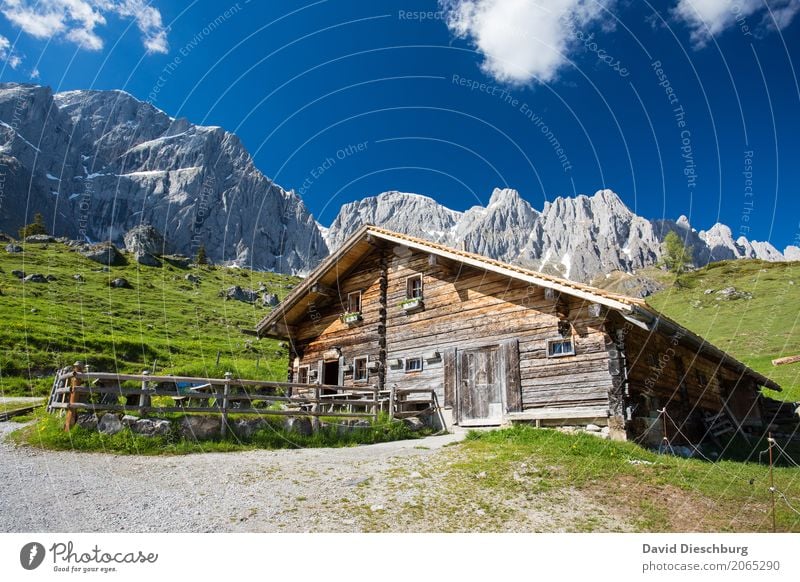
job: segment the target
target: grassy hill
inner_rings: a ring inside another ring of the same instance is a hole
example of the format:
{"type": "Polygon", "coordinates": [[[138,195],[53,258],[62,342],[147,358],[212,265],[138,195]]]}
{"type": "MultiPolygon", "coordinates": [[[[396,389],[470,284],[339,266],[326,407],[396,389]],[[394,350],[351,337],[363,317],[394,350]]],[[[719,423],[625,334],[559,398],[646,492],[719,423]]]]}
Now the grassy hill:
{"type": "Polygon", "coordinates": [[[248,378],[286,380],[286,352],[276,340],[261,340],[242,334],[241,329],[252,329],[270,308],[222,298],[219,292],[235,285],[256,290],[262,281],[268,290],[282,299],[299,279],[281,275],[215,266],[183,268],[166,262],[159,268],[141,266],[136,263],[105,269],[61,243],[45,245],[26,244],[23,253],[8,253],[0,249],[0,347],[0,395],[38,395],[48,393],[54,370],[77,360],[84,360],[96,371],[139,373],[157,363],[157,372],[218,377],[226,371],[248,378]],[[13,270],[54,276],[55,280],[48,283],[25,283],[12,274],[13,270]],[[110,288],[109,281],[123,276],[131,283],[132,289],[110,288]],[[200,277],[200,283],[194,284],[184,278],[190,273],[200,277]]]}
{"type": "Polygon", "coordinates": [[[767,391],[771,397],[789,401],[800,401],[800,363],[774,367],[770,360],[780,357],[800,354],[800,263],[770,263],[754,260],[720,261],[673,279],[672,285],[648,298],[648,303],[779,384],[784,388],[782,393],[767,391]],[[743,296],[731,300],[717,292],[732,286],[743,296]]]}

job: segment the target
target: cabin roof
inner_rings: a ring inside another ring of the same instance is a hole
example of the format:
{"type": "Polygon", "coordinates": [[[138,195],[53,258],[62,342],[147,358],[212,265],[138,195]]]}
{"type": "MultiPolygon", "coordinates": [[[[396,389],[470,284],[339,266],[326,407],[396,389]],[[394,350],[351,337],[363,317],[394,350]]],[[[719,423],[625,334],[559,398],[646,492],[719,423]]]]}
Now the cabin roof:
{"type": "Polygon", "coordinates": [[[459,263],[504,275],[604,306],[621,314],[626,320],[647,330],[671,334],[680,332],[683,340],[699,352],[720,360],[763,386],[776,390],[781,390],[778,384],[750,368],[681,325],[648,305],[644,300],[610,292],[584,284],[545,274],[469,252],[370,225],[364,225],[344,242],[339,248],[326,258],[268,315],[255,326],[258,336],[289,337],[293,323],[308,315],[310,306],[318,296],[325,293],[325,289],[338,288],[338,280],[345,276],[366,256],[374,249],[375,240],[385,241],[430,254],[459,263]]]}

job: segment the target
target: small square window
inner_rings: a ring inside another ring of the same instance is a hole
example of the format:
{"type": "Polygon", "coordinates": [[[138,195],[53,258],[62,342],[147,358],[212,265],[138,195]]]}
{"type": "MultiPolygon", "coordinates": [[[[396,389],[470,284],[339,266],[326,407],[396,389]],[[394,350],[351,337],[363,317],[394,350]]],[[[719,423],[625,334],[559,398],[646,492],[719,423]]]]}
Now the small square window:
{"type": "Polygon", "coordinates": [[[423,361],[421,357],[416,357],[412,358],[405,358],[405,373],[413,372],[422,371],[423,367],[423,361]]]}
{"type": "Polygon", "coordinates": [[[297,372],[296,379],[297,383],[305,384],[308,383],[309,377],[309,366],[300,366],[297,372]]]}
{"type": "Polygon", "coordinates": [[[368,359],[366,356],[354,358],[353,363],[353,378],[354,382],[363,382],[368,380],[368,359]]]}
{"type": "Polygon", "coordinates": [[[423,297],[422,278],[422,274],[417,274],[419,275],[414,275],[407,278],[406,299],[420,299],[423,297]]]}
{"type": "Polygon", "coordinates": [[[348,313],[361,313],[362,306],[361,305],[361,291],[357,291],[348,293],[347,300],[347,309],[348,313]]]}
{"type": "Polygon", "coordinates": [[[547,357],[558,357],[574,355],[575,353],[574,345],[572,339],[553,339],[547,341],[547,357]]]}

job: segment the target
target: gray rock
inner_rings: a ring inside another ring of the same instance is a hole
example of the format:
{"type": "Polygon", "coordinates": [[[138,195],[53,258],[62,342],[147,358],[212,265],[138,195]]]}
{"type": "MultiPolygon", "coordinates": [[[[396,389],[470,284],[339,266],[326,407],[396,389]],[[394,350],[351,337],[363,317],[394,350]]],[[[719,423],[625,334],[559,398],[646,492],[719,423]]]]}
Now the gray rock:
{"type": "Polygon", "coordinates": [[[97,425],[97,430],[104,434],[113,435],[118,433],[123,429],[123,425],[118,416],[112,413],[105,413],[100,419],[97,425]]]}
{"type": "Polygon", "coordinates": [[[601,432],[601,427],[595,424],[590,424],[586,425],[585,430],[588,432],[601,432]]]}
{"type": "Polygon", "coordinates": [[[309,436],[313,434],[313,426],[310,418],[306,417],[287,417],[284,422],[284,427],[286,431],[305,436],[309,436]]]}
{"type": "Polygon", "coordinates": [[[57,281],[57,277],[56,276],[52,274],[48,274],[46,277],[46,279],[48,282],[52,282],[57,281]]]}
{"type": "Polygon", "coordinates": [[[28,236],[24,239],[26,243],[35,244],[46,244],[56,242],[55,238],[49,235],[39,234],[41,235],[32,235],[28,236]]]}
{"type": "Polygon", "coordinates": [[[8,253],[19,253],[23,251],[22,247],[18,245],[13,243],[10,243],[5,246],[5,251],[8,253]]]}
{"type": "Polygon", "coordinates": [[[704,295],[708,295],[713,294],[715,290],[713,289],[707,289],[703,291],[704,295]]]}
{"type": "Polygon", "coordinates": [[[124,277],[114,278],[111,282],[110,280],[109,286],[113,288],[123,288],[128,289],[132,288],[131,284],[124,277]]]}
{"type": "Polygon", "coordinates": [[[23,277],[23,282],[30,283],[48,283],[48,279],[44,275],[40,274],[31,274],[23,277]]]}
{"type": "Polygon", "coordinates": [[[250,303],[255,302],[258,298],[258,294],[256,291],[249,289],[244,289],[237,285],[229,288],[220,292],[220,295],[227,300],[235,300],[250,303]]]}
{"type": "Polygon", "coordinates": [[[221,419],[217,416],[187,416],[182,419],[180,426],[180,433],[185,439],[194,440],[206,440],[215,438],[220,436],[221,424],[221,419]]]}
{"type": "Polygon", "coordinates": [[[191,258],[181,255],[176,255],[164,255],[160,257],[170,264],[176,267],[181,268],[189,268],[191,264],[191,258]]]}
{"type": "Polygon", "coordinates": [[[155,420],[151,419],[139,419],[132,425],[132,432],[145,436],[166,436],[170,434],[172,426],[169,420],[159,419],[155,420]]]}
{"type": "Polygon", "coordinates": [[[262,297],[262,301],[263,305],[271,307],[278,306],[279,302],[277,295],[270,293],[265,293],[262,297]]]}
{"type": "Polygon", "coordinates": [[[265,420],[260,418],[242,418],[244,419],[239,419],[234,422],[231,427],[235,435],[243,439],[248,439],[256,432],[268,427],[269,423],[265,420]]]}
{"type": "Polygon", "coordinates": [[[82,413],[78,415],[76,421],[77,425],[85,429],[90,430],[96,430],[98,425],[98,416],[94,413],[82,413]]]}
{"type": "Polygon", "coordinates": [[[425,425],[423,421],[417,417],[409,417],[403,419],[403,423],[409,428],[413,431],[418,431],[424,429],[425,425]]]}
{"type": "Polygon", "coordinates": [[[83,276],[80,274],[75,274],[71,277],[75,280],[79,282],[83,282],[84,280],[83,276]]]}
{"type": "Polygon", "coordinates": [[[154,227],[148,224],[141,224],[129,230],[124,236],[124,242],[126,250],[135,256],[147,254],[152,255],[159,255],[166,254],[166,244],[163,235],[154,227]]]}
{"type": "Polygon", "coordinates": [[[85,245],[79,249],[81,255],[90,260],[108,266],[114,266],[126,264],[124,258],[115,246],[107,242],[90,245],[85,245]]]}
{"type": "Polygon", "coordinates": [[[743,299],[748,300],[753,298],[752,293],[737,290],[735,287],[730,286],[720,290],[716,292],[717,297],[714,299],[718,300],[736,300],[743,299]]]}
{"type": "Polygon", "coordinates": [[[14,276],[20,279],[24,279],[25,277],[25,272],[21,270],[12,270],[11,273],[14,276]]]}
{"type": "Polygon", "coordinates": [[[130,428],[139,420],[141,420],[139,418],[131,415],[124,415],[121,420],[122,424],[127,427],[130,428]]]}
{"type": "Polygon", "coordinates": [[[152,255],[147,253],[136,255],[135,254],[134,259],[138,264],[145,266],[156,267],[161,267],[162,263],[159,259],[152,255]]]}
{"type": "Polygon", "coordinates": [[[202,279],[198,276],[191,273],[189,273],[185,275],[184,279],[189,282],[196,285],[200,283],[202,279]]]}

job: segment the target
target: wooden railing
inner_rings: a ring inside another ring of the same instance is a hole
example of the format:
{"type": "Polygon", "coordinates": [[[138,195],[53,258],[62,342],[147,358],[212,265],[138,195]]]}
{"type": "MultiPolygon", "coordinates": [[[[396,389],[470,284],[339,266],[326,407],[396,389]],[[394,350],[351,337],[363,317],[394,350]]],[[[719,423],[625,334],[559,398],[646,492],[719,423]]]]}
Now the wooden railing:
{"type": "Polygon", "coordinates": [[[98,372],[86,372],[79,369],[65,369],[56,376],[48,405],[48,411],[66,410],[65,430],[69,430],[75,423],[79,411],[137,412],[141,417],[151,413],[203,413],[220,414],[222,436],[226,435],[228,414],[310,417],[315,429],[319,427],[320,417],[372,418],[376,420],[384,405],[390,411],[388,394],[383,396],[376,386],[348,387],[344,386],[236,379],[229,374],[224,378],[204,378],[180,376],[159,376],[147,374],[122,374],[98,372]],[[253,407],[255,402],[284,404],[293,408],[279,409],[253,407]],[[152,398],[161,396],[173,398],[173,405],[153,406],[152,398]],[[138,382],[141,388],[122,387],[124,382],[138,382]],[[178,389],[178,383],[188,383],[192,387],[182,390],[178,389]],[[120,403],[121,398],[127,399],[125,404],[120,403]],[[99,399],[90,396],[99,395],[99,399]]]}

